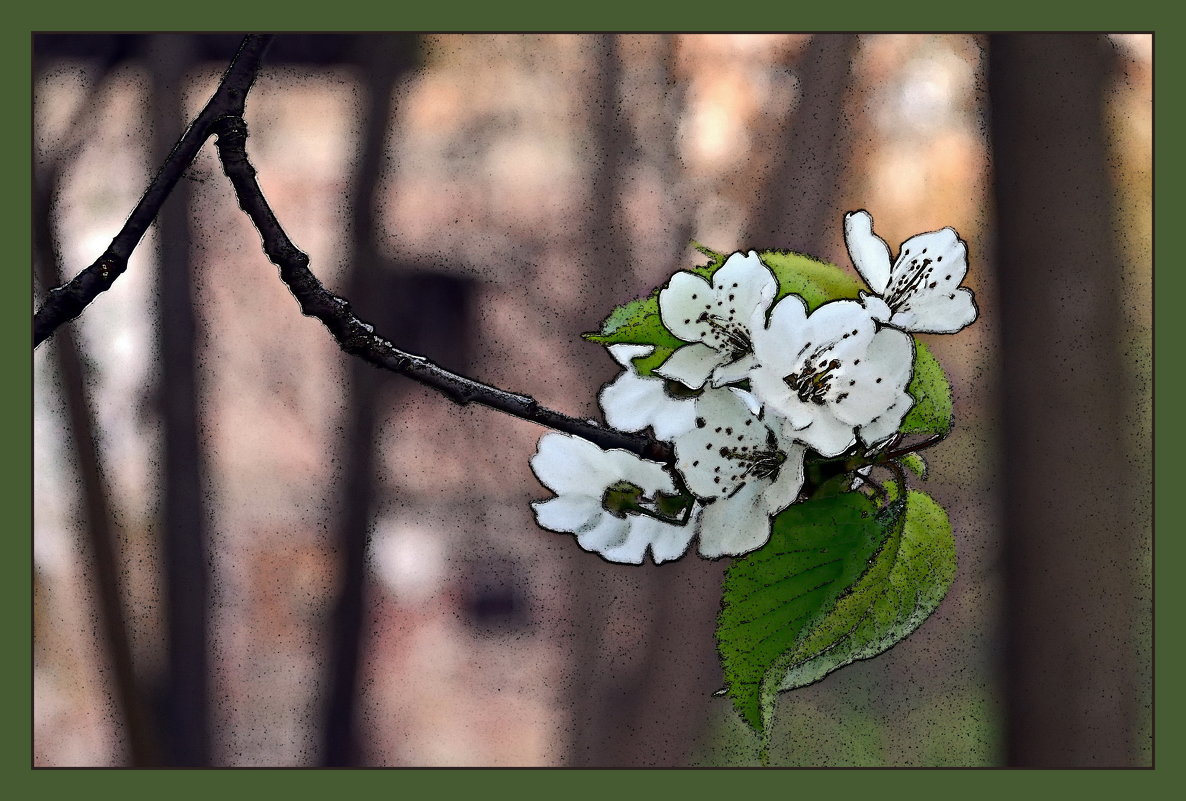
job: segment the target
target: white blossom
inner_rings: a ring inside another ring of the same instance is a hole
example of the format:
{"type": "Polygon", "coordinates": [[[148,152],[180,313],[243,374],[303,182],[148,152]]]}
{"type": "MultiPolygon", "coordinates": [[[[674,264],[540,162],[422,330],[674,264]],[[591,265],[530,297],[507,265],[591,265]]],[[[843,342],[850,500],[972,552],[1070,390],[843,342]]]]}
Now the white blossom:
{"type": "Polygon", "coordinates": [[[889,247],[872,229],[872,219],[868,212],[862,210],[846,214],[844,224],[846,246],[855,266],[875,295],[862,294],[862,299],[872,316],[879,321],[906,331],[921,333],[955,333],[976,320],[977,312],[972,292],[959,286],[967,272],[967,246],[951,227],[914,236],[902,244],[898,258],[892,265],[889,247]]]}
{"type": "Polygon", "coordinates": [[[599,398],[607,423],[616,429],[628,432],[637,432],[650,427],[658,439],[668,441],[692,428],[695,415],[693,399],[672,397],[665,387],[667,382],[661,378],[640,376],[634,367],[633,359],[653,353],[653,346],[642,345],[616,344],[608,347],[610,355],[626,369],[617,379],[602,389],[599,398]]]}
{"type": "Polygon", "coordinates": [[[756,401],[744,391],[729,388],[708,390],[695,401],[696,413],[695,427],[675,439],[676,466],[687,486],[705,504],[698,518],[699,553],[707,558],[748,553],[764,545],[770,537],[770,519],[795,501],[803,485],[805,448],[796,442],[785,442],[755,414],[756,401]]]}
{"type": "Polygon", "coordinates": [[[755,365],[749,375],[753,391],[765,406],[767,416],[783,417],[789,430],[782,433],[811,447],[826,457],[839,455],[854,445],[858,436],[870,446],[894,434],[914,400],[904,391],[911,377],[913,362],[913,338],[898,330],[881,326],[860,303],[849,299],[824,303],[809,316],[804,301],[797,295],[787,295],[772,309],[767,327],[754,332],[755,365]]]}
{"type": "Polygon", "coordinates": [[[732,254],[709,280],[690,272],[677,272],[659,295],[660,314],[664,326],[676,337],[690,344],[677,349],[655,372],[696,389],[702,387],[711,375],[718,386],[743,376],[752,363],[752,330],[755,319],[761,321],[778,289],[776,278],[754,251],[732,254]]]}
{"type": "Polygon", "coordinates": [[[548,433],[540,439],[538,450],[531,460],[531,466],[539,481],[558,497],[532,503],[538,524],[550,530],[575,534],[579,545],[613,562],[642,564],[648,548],[657,563],[678,558],[684,553],[694,533],[692,523],[682,526],[623,510],[614,498],[636,493],[639,498],[654,499],[655,493],[677,494],[673,480],[660,464],[643,459],[623,450],[604,450],[592,443],[568,434],[548,433]]]}

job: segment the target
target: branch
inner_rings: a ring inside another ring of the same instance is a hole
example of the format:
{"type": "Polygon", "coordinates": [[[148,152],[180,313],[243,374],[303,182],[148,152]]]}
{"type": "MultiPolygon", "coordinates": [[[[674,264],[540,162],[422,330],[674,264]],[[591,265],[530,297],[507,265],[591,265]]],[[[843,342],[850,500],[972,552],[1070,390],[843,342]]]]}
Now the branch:
{"type": "Polygon", "coordinates": [[[276,218],[257,182],[255,169],[249,162],[246,151],[247,126],[239,115],[228,115],[215,122],[216,144],[223,167],[235,190],[241,207],[259,231],[265,253],[278,268],[282,279],[296,298],[303,314],[320,320],[329,330],[344,352],[363,359],[373,365],[406,376],[440,392],[459,405],[477,403],[590,441],[605,449],[618,448],[658,462],[673,463],[674,455],[671,446],[642,435],[619,432],[590,420],[577,419],[541,406],[534,398],[493,387],[445,369],[422,356],[402,351],[374,332],[374,327],[354,315],[347,300],[329,292],[309,269],[309,258],[293,244],[276,218]]]}
{"type": "Polygon", "coordinates": [[[34,317],[34,348],[50,337],[59,326],[75,318],[102,292],[107,290],[126,269],[130,257],[177,182],[188,168],[202,145],[213,132],[214,124],[225,115],[242,116],[247,94],[257,75],[263,55],[271,41],[271,35],[247,35],[210,100],[175,145],[122,228],[102,255],[67,284],[50,290],[34,317]]]}
{"type": "Polygon", "coordinates": [[[911,445],[887,451],[881,454],[878,463],[882,463],[891,461],[901,456],[929,448],[945,439],[946,433],[932,435],[911,445]]]}

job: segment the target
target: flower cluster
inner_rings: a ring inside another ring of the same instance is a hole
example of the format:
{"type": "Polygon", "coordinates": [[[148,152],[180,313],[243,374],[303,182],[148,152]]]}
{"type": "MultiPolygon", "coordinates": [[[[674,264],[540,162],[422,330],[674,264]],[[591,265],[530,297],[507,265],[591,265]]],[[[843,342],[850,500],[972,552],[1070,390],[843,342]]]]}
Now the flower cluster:
{"type": "Polygon", "coordinates": [[[907,393],[914,362],[914,332],[953,333],[973,322],[977,313],[971,291],[960,287],[967,269],[965,244],[951,228],[918,235],[904,242],[895,262],[886,243],[873,233],[871,215],[861,210],[844,217],[845,240],[852,262],[870,289],[855,299],[831,300],[812,311],[797,293],[779,297],[779,281],[755,251],[732,254],[709,279],[690,272],[677,272],[657,295],[662,325],[683,343],[650,375],[639,374],[634,362],[653,353],[653,345],[612,344],[608,351],[625,370],[598,396],[608,424],[624,432],[649,432],[674,446],[674,465],[662,465],[620,450],[604,450],[584,440],[560,433],[545,434],[531,463],[535,474],[557,497],[532,504],[541,527],[575,534],[581,547],[614,562],[642,564],[648,550],[656,563],[680,558],[696,538],[700,555],[709,558],[748,553],[768,542],[772,518],[800,498],[809,453],[824,458],[874,453],[896,434],[914,399],[907,393]]]}

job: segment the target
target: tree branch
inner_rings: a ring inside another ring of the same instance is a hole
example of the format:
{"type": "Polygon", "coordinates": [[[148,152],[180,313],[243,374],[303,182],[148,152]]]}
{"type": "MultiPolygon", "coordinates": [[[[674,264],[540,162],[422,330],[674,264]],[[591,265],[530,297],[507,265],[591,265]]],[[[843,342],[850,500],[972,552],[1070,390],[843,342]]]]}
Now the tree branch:
{"type": "Polygon", "coordinates": [[[251,35],[246,36],[210,100],[175,145],[122,228],[102,255],[67,284],[50,290],[34,317],[34,348],[51,336],[58,327],[79,315],[101,292],[106,291],[127,268],[128,260],[174,187],[191,163],[202,145],[212,133],[215,122],[227,115],[242,116],[247,94],[257,75],[264,53],[271,41],[271,35],[251,35]]]}
{"type": "Polygon", "coordinates": [[[577,419],[543,407],[532,397],[502,390],[447,370],[422,356],[402,351],[374,332],[374,327],[354,315],[347,300],[329,292],[309,269],[309,258],[293,244],[276,218],[256,180],[256,173],[246,154],[247,125],[239,115],[226,115],[215,123],[216,144],[223,167],[235,190],[241,207],[259,231],[265,253],[278,268],[282,279],[296,298],[303,314],[320,320],[329,330],[343,351],[363,359],[373,365],[406,376],[440,392],[459,405],[478,403],[529,421],[584,438],[605,449],[618,448],[658,462],[672,463],[675,457],[671,446],[642,435],[619,432],[590,420],[577,419]]]}

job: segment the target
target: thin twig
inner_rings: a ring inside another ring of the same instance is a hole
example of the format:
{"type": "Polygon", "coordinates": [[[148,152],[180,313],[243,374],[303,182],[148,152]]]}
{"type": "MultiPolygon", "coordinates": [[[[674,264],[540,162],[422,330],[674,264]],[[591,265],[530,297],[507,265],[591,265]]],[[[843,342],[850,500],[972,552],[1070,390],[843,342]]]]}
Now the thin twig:
{"type": "Polygon", "coordinates": [[[932,435],[911,445],[896,449],[887,451],[883,453],[878,457],[877,462],[880,463],[891,461],[901,456],[918,451],[923,450],[937,444],[946,437],[946,433],[932,435]]]}
{"type": "Polygon", "coordinates": [[[202,145],[213,132],[214,124],[224,115],[242,115],[247,94],[258,73],[263,55],[271,41],[271,35],[247,35],[212,97],[175,145],[120,231],[103,254],[67,284],[50,290],[34,317],[34,348],[51,336],[58,327],[76,317],[102,292],[108,289],[126,269],[130,257],[175,185],[188,168],[202,145]]]}
{"type": "Polygon", "coordinates": [[[605,449],[615,448],[625,450],[651,460],[670,464],[675,461],[671,445],[641,435],[619,432],[590,420],[577,419],[541,406],[534,398],[493,387],[445,369],[425,357],[400,350],[352,312],[348,301],[329,292],[309,269],[309,258],[293,244],[273,213],[256,180],[256,173],[246,154],[247,126],[240,116],[229,115],[219,120],[215,126],[217,150],[225,172],[235,189],[241,208],[250,218],[260,234],[264,251],[280,271],[281,278],[296,298],[303,314],[320,320],[329,330],[343,350],[378,367],[404,375],[440,392],[459,405],[478,403],[535,423],[588,440],[605,449]]]}

